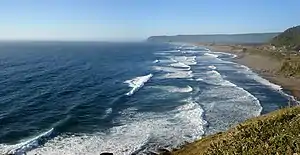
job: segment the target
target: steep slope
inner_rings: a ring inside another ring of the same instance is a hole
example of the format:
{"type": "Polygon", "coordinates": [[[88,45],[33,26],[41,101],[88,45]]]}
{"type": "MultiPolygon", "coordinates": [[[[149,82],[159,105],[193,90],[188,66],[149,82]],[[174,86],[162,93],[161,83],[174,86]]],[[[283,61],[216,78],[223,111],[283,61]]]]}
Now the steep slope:
{"type": "Polygon", "coordinates": [[[290,28],[286,30],[282,33],[275,37],[271,42],[271,44],[277,47],[284,47],[289,50],[294,50],[299,51],[300,49],[300,25],[298,26],[297,26],[290,28]]]}
{"type": "Polygon", "coordinates": [[[227,154],[263,154],[261,155],[270,154],[285,154],[292,155],[296,153],[300,153],[300,106],[295,106],[297,107],[283,109],[276,111],[266,115],[260,116],[256,118],[251,119],[225,132],[209,136],[202,139],[194,143],[188,144],[181,149],[173,152],[170,154],[177,155],[197,155],[206,154],[210,155],[227,154]]]}

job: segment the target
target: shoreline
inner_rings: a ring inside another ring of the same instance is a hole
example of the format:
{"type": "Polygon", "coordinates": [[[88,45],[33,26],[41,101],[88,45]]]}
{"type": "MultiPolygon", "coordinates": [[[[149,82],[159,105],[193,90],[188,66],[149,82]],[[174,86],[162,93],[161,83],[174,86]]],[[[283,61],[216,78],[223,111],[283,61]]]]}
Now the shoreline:
{"type": "MultiPolygon", "coordinates": [[[[233,58],[233,62],[243,65],[249,68],[255,73],[268,81],[281,87],[280,93],[290,99],[286,108],[276,110],[250,119],[240,123],[239,125],[232,127],[225,131],[203,137],[191,143],[186,144],[180,147],[180,149],[172,150],[170,154],[175,155],[185,155],[187,154],[192,155],[207,154],[208,151],[211,154],[233,154],[234,151],[240,151],[243,149],[243,151],[238,153],[253,151],[254,152],[258,150],[263,154],[269,154],[264,152],[265,150],[272,151],[274,147],[268,147],[274,144],[274,141],[270,140],[270,139],[266,141],[266,138],[260,138],[262,133],[269,133],[268,136],[275,137],[285,135],[289,128],[294,129],[291,125],[290,113],[294,113],[295,116],[299,117],[299,101],[296,100],[300,98],[300,78],[286,77],[277,72],[281,68],[282,62],[279,58],[276,60],[270,56],[258,54],[258,53],[245,52],[245,46],[237,45],[215,45],[195,44],[193,45],[204,47],[214,52],[222,52],[237,55],[233,58]],[[252,141],[261,142],[260,146],[266,146],[266,148],[253,149],[257,144],[252,141]],[[276,130],[275,128],[280,128],[284,124],[288,125],[284,129],[276,130]],[[270,124],[275,125],[270,131],[270,124]],[[245,145],[249,145],[249,147],[244,147],[245,145]],[[282,118],[288,118],[285,120],[282,118]],[[262,132],[256,132],[262,130],[262,132]]],[[[300,126],[297,121],[292,122],[300,126]]],[[[293,137],[288,137],[292,140],[296,139],[293,137]]],[[[283,151],[287,151],[286,147],[283,151]]]]}
{"type": "Polygon", "coordinates": [[[277,85],[281,86],[282,90],[282,91],[290,93],[296,100],[300,98],[300,78],[286,77],[277,73],[277,72],[280,68],[282,63],[280,60],[272,58],[268,56],[259,54],[253,54],[249,52],[244,52],[244,49],[253,48],[253,46],[249,45],[212,45],[197,43],[194,45],[204,47],[212,51],[217,52],[222,52],[227,53],[234,54],[238,57],[233,58],[233,61],[242,65],[249,67],[252,71],[256,73],[263,78],[277,85]]]}

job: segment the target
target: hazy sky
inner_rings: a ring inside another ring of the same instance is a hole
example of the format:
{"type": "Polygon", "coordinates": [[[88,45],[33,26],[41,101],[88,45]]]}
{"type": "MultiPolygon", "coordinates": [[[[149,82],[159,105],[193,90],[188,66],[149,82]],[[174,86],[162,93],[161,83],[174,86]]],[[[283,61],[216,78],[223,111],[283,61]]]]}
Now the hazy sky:
{"type": "Polygon", "coordinates": [[[300,0],[0,0],[0,40],[107,40],[144,39],[151,35],[201,34],[232,33],[265,32],[269,32],[282,31],[286,28],[300,24],[300,0]]]}

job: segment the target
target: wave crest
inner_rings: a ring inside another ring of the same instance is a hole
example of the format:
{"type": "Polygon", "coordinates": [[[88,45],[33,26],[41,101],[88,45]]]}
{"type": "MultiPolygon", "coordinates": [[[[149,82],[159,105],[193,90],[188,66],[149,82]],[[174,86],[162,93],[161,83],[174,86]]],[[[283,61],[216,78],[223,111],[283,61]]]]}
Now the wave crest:
{"type": "Polygon", "coordinates": [[[132,95],[142,87],[143,87],[146,82],[148,82],[153,75],[154,74],[149,74],[145,76],[136,77],[130,80],[127,80],[123,83],[127,83],[132,89],[127,93],[124,95],[130,96],[132,95]]]}
{"type": "Polygon", "coordinates": [[[7,154],[22,155],[31,150],[36,148],[45,142],[45,139],[48,139],[52,134],[53,136],[54,128],[51,128],[51,129],[38,135],[38,136],[32,138],[20,143],[13,145],[0,146],[1,151],[5,151],[0,153],[7,154]]]}
{"type": "Polygon", "coordinates": [[[211,57],[218,58],[219,56],[215,54],[209,53],[204,53],[205,56],[210,56],[211,57]]]}

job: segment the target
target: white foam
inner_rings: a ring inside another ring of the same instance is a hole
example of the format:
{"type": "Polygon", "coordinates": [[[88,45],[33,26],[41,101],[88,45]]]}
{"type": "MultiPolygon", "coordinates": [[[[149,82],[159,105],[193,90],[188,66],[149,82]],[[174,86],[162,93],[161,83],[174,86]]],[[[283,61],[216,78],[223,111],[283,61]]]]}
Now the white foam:
{"type": "MultiPolygon", "coordinates": [[[[161,53],[177,53],[181,51],[175,50],[169,50],[160,52],[161,53]]],[[[159,53],[158,51],[157,53],[159,53]]]]}
{"type": "Polygon", "coordinates": [[[91,135],[86,134],[70,136],[59,136],[47,142],[44,146],[28,152],[29,155],[34,154],[58,155],[63,154],[73,155],[78,154],[83,154],[90,155],[99,154],[103,152],[109,152],[118,155],[124,155],[136,153],[139,154],[145,154],[149,151],[153,151],[159,147],[175,147],[181,145],[186,141],[191,142],[201,137],[204,133],[204,129],[206,122],[203,118],[203,110],[199,104],[191,100],[185,100],[183,105],[178,107],[171,111],[164,113],[154,113],[152,112],[136,113],[128,117],[125,115],[119,116],[124,120],[120,123],[125,123],[123,125],[111,128],[108,133],[95,133],[91,135]],[[139,150],[142,152],[135,152],[139,150]]]}
{"type": "Polygon", "coordinates": [[[119,133],[111,134],[110,137],[104,136],[100,133],[96,133],[92,135],[85,135],[63,136],[59,136],[45,144],[43,147],[28,152],[28,155],[42,154],[45,155],[59,155],[63,154],[70,155],[75,155],[79,154],[92,155],[99,154],[105,152],[112,152],[117,155],[132,154],[136,150],[143,145],[144,138],[140,136],[146,135],[140,130],[140,131],[135,130],[135,132],[126,132],[127,128],[123,126],[118,129],[114,129],[118,131],[110,131],[113,132],[121,132],[119,133]]]}
{"type": "Polygon", "coordinates": [[[257,75],[252,77],[254,78],[252,79],[254,79],[259,82],[272,88],[276,90],[282,90],[282,87],[273,83],[272,83],[265,79],[257,75]]]}
{"type": "Polygon", "coordinates": [[[150,80],[150,79],[153,75],[151,74],[147,74],[149,75],[137,77],[130,80],[125,80],[127,81],[123,82],[129,84],[129,87],[133,88],[127,93],[125,94],[129,96],[130,96],[140,89],[142,87],[143,87],[146,82],[150,80]]]}
{"type": "Polygon", "coordinates": [[[236,58],[238,56],[235,54],[223,52],[214,52],[216,51],[210,53],[219,54],[231,56],[231,58],[236,58]]]}
{"type": "Polygon", "coordinates": [[[169,59],[160,59],[159,62],[160,64],[164,64],[173,63],[173,61],[169,59]]]}
{"type": "Polygon", "coordinates": [[[169,55],[169,53],[163,52],[157,52],[153,54],[157,55],[169,55]]]}
{"type": "Polygon", "coordinates": [[[160,66],[153,66],[153,69],[158,71],[171,72],[181,72],[179,71],[187,72],[187,69],[183,68],[176,68],[172,67],[160,66]]]}
{"type": "Polygon", "coordinates": [[[47,131],[42,133],[37,136],[21,142],[17,144],[13,145],[1,145],[0,148],[0,154],[14,154],[18,155],[25,154],[26,152],[31,150],[39,146],[40,141],[44,138],[48,138],[53,132],[54,130],[52,127],[51,129],[47,131]]]}
{"type": "Polygon", "coordinates": [[[109,116],[112,112],[112,108],[109,108],[105,110],[105,114],[102,116],[102,120],[103,119],[109,116]]]}
{"type": "Polygon", "coordinates": [[[169,67],[159,66],[153,66],[153,69],[160,71],[162,71],[166,72],[165,74],[158,78],[163,78],[161,79],[168,78],[192,78],[193,76],[193,72],[189,70],[187,70],[183,68],[182,69],[180,68],[169,67]]]}
{"type": "Polygon", "coordinates": [[[204,77],[203,78],[204,82],[215,85],[224,86],[236,87],[236,85],[228,81],[223,79],[222,75],[217,71],[215,70],[210,71],[206,72],[206,76],[204,77]]]}
{"type": "Polygon", "coordinates": [[[180,62],[185,64],[188,65],[195,65],[197,64],[196,57],[197,56],[176,56],[174,57],[169,57],[172,61],[176,62],[180,62]]]}
{"type": "Polygon", "coordinates": [[[192,78],[193,76],[193,72],[191,71],[177,71],[175,72],[167,73],[161,77],[164,78],[170,79],[174,78],[179,78],[177,79],[186,78],[192,78]]]}
{"type": "Polygon", "coordinates": [[[247,70],[245,71],[249,71],[252,72],[250,68],[244,65],[242,65],[238,64],[239,68],[240,66],[241,68],[247,70]]]}
{"type": "Polygon", "coordinates": [[[171,56],[173,57],[168,57],[175,62],[185,62],[186,56],[171,56]]]}
{"type": "Polygon", "coordinates": [[[267,86],[274,90],[279,91],[277,92],[281,94],[281,95],[294,102],[300,103],[300,101],[299,101],[293,96],[288,94],[283,91],[281,86],[279,85],[275,85],[277,84],[272,83],[266,79],[265,79],[261,77],[257,74],[252,71],[249,67],[243,65],[239,65],[245,70],[243,73],[248,75],[251,78],[262,84],[267,86]]]}
{"type": "Polygon", "coordinates": [[[214,70],[217,69],[214,65],[213,65],[209,66],[207,67],[214,70]]]}
{"type": "Polygon", "coordinates": [[[211,52],[211,50],[207,48],[202,48],[205,50],[203,51],[207,51],[211,52]]]}
{"type": "Polygon", "coordinates": [[[193,135],[192,139],[196,139],[200,138],[200,136],[204,134],[204,127],[207,123],[203,118],[204,111],[201,106],[197,102],[193,101],[190,99],[189,99],[185,101],[189,104],[182,105],[176,109],[180,112],[175,115],[175,116],[180,118],[183,120],[188,122],[189,126],[193,126],[194,127],[190,128],[190,131],[185,131],[188,132],[193,132],[192,137],[193,135]]]}
{"type": "Polygon", "coordinates": [[[186,62],[187,64],[192,65],[196,65],[197,64],[196,57],[197,56],[190,56],[192,57],[187,57],[186,62]]]}
{"type": "Polygon", "coordinates": [[[106,109],[105,113],[108,114],[112,113],[112,108],[107,108],[109,109],[106,109]]]}
{"type": "Polygon", "coordinates": [[[190,66],[185,64],[186,63],[178,62],[176,63],[170,64],[170,66],[175,67],[187,68],[189,70],[192,68],[190,66]]]}
{"type": "Polygon", "coordinates": [[[152,88],[162,89],[163,90],[167,91],[171,93],[188,93],[193,91],[193,88],[190,86],[184,87],[168,86],[152,86],[152,88]]]}
{"type": "Polygon", "coordinates": [[[233,87],[216,86],[215,87],[203,92],[199,97],[199,101],[200,99],[203,106],[204,105],[207,112],[206,119],[210,124],[207,134],[211,134],[222,131],[226,130],[230,127],[246,120],[253,117],[261,115],[262,107],[258,99],[250,93],[242,88],[237,86],[233,87]]]}
{"type": "Polygon", "coordinates": [[[269,81],[257,75],[256,73],[252,72],[252,70],[248,67],[243,65],[239,65],[243,68],[244,68],[246,72],[243,73],[248,74],[248,76],[250,76],[255,80],[258,82],[259,82],[270,87],[275,90],[281,90],[282,88],[282,87],[273,83],[272,83],[269,81]]]}
{"type": "Polygon", "coordinates": [[[201,78],[197,78],[196,81],[203,81],[203,79],[201,78]]]}
{"type": "Polygon", "coordinates": [[[208,78],[215,78],[222,79],[222,78],[221,74],[217,71],[213,70],[212,71],[208,71],[207,74],[209,75],[208,78]]]}
{"type": "Polygon", "coordinates": [[[208,130],[208,134],[212,134],[218,132],[226,130],[231,126],[246,120],[247,119],[260,115],[262,108],[258,99],[246,90],[223,78],[219,72],[214,70],[206,73],[207,75],[203,77],[203,81],[207,83],[212,84],[211,88],[206,90],[201,93],[198,100],[201,101],[201,104],[204,105],[207,112],[206,119],[211,124],[208,130]]]}
{"type": "Polygon", "coordinates": [[[205,56],[210,56],[211,57],[218,58],[219,56],[215,54],[209,53],[204,53],[205,56]]]}
{"type": "Polygon", "coordinates": [[[153,63],[159,63],[159,60],[154,60],[153,63]]]}
{"type": "MultiPolygon", "coordinates": [[[[242,72],[244,73],[249,76],[250,76],[255,80],[265,85],[266,85],[275,90],[281,90],[282,88],[282,87],[273,83],[272,83],[269,81],[261,77],[255,73],[248,67],[244,65],[242,65],[232,62],[222,60],[222,62],[226,63],[230,63],[238,65],[246,71],[242,72]]],[[[222,54],[231,55],[233,56],[233,58],[237,56],[234,54],[227,53],[221,52],[212,52],[214,53],[218,53],[222,54]]],[[[217,55],[213,56],[215,54],[206,53],[203,55],[209,55],[215,57],[217,57],[217,55]]]]}
{"type": "MultiPolygon", "coordinates": [[[[249,77],[255,80],[260,83],[269,87],[272,89],[277,91],[284,96],[290,100],[294,101],[295,102],[300,103],[300,101],[298,101],[292,96],[288,94],[283,91],[281,86],[279,85],[277,85],[261,77],[257,74],[252,71],[249,67],[232,62],[228,61],[226,61],[219,59],[223,64],[228,63],[238,65],[240,65],[238,66],[244,69],[243,73],[247,75],[249,77]]],[[[229,55],[232,55],[232,59],[233,58],[237,57],[237,55],[228,53],[220,52],[214,52],[212,53],[217,53],[229,55]]],[[[203,55],[210,55],[209,53],[207,54],[206,53],[203,55]]],[[[231,85],[228,83],[227,83],[227,84],[231,85]]],[[[217,56],[212,56],[215,57],[217,56]]],[[[239,72],[241,72],[240,70],[239,72]]]]}

